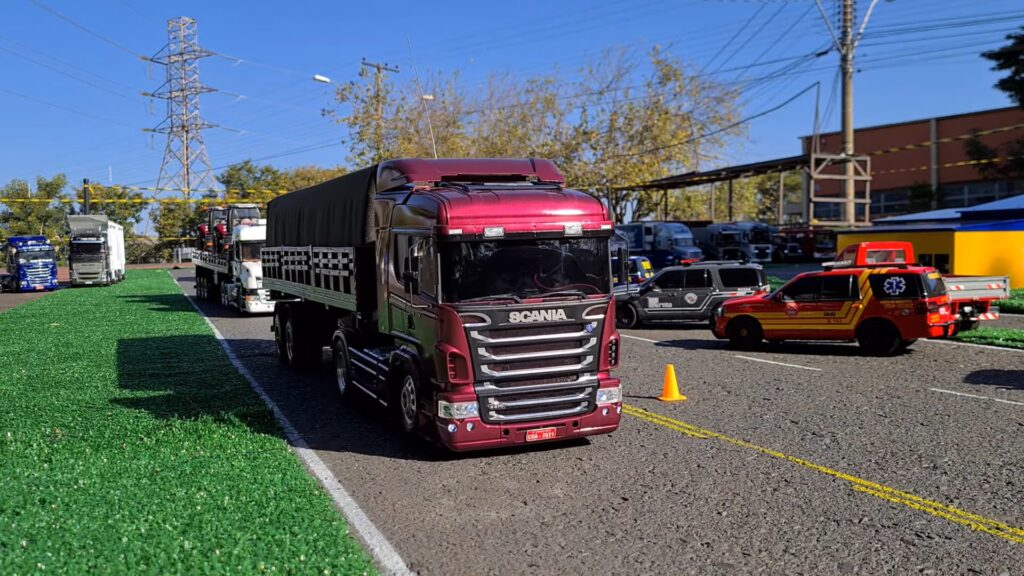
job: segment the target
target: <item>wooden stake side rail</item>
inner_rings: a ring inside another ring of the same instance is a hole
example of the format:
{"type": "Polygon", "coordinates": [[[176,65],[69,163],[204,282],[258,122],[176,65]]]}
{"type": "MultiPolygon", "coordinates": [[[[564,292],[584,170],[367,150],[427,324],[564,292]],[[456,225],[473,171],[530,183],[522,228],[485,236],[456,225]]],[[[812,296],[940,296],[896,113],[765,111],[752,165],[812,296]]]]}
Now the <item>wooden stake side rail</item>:
{"type": "Polygon", "coordinates": [[[226,255],[213,253],[208,251],[193,251],[192,261],[195,265],[209,268],[222,273],[227,273],[228,269],[228,259],[226,255]]]}
{"type": "Polygon", "coordinates": [[[300,247],[279,246],[262,248],[261,253],[264,287],[288,297],[298,297],[355,311],[360,300],[357,296],[356,265],[356,249],[351,247],[320,247],[310,246],[300,247]]]}

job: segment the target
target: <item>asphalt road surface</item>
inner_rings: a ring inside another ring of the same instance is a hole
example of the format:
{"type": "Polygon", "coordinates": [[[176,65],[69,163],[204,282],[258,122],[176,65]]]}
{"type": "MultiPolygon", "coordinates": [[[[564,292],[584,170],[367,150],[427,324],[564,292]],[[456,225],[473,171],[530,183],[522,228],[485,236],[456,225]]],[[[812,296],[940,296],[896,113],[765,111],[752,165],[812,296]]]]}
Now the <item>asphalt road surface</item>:
{"type": "MultiPolygon", "coordinates": [[[[327,373],[299,376],[278,364],[268,317],[241,317],[216,305],[200,304],[247,367],[414,571],[425,574],[930,574],[1022,575],[1024,566],[1024,352],[993,350],[949,343],[919,342],[901,357],[879,359],[861,357],[855,346],[843,344],[786,344],[740,353],[713,339],[706,327],[683,325],[626,331],[619,376],[624,380],[628,408],[619,431],[573,444],[452,457],[398,437],[368,401],[332,402],[327,373]],[[688,401],[671,404],[657,402],[665,364],[674,363],[688,401]]],[[[175,271],[187,293],[192,294],[191,272],[175,271]]]]}

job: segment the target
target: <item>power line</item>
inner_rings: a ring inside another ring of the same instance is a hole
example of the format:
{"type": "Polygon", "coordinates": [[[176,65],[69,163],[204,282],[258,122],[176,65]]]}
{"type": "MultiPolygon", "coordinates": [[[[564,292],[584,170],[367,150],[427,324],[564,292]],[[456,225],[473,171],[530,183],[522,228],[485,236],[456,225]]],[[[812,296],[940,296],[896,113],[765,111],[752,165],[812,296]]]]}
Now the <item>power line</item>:
{"type": "Polygon", "coordinates": [[[0,87],[0,91],[14,96],[48,106],[107,123],[113,124],[130,128],[135,127],[125,123],[95,115],[90,113],[50,102],[31,96],[0,87]]]}
{"type": "Polygon", "coordinates": [[[118,97],[133,103],[137,103],[138,101],[123,94],[88,80],[67,72],[38,60],[2,46],[0,46],[0,50],[27,61],[50,70],[56,73],[118,97]]]}
{"type": "Polygon", "coordinates": [[[38,0],[29,0],[30,2],[54,16],[78,28],[112,46],[137,58],[145,59],[145,57],[138,53],[112,39],[97,32],[60,13],[38,0]]]}

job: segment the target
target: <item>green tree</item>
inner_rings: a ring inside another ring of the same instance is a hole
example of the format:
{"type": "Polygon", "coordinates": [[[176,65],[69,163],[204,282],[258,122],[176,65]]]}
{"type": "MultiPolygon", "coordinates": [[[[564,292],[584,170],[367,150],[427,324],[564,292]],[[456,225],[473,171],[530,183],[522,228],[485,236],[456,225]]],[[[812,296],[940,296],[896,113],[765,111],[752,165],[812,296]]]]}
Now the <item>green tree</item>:
{"type": "MultiPolygon", "coordinates": [[[[92,184],[89,187],[91,201],[89,210],[93,214],[104,214],[112,221],[119,223],[125,228],[126,236],[131,235],[136,225],[142,222],[144,212],[147,206],[143,192],[123,187],[114,187],[92,184]]],[[[84,209],[84,190],[82,186],[72,188],[78,207],[71,213],[82,214],[84,209]]]]}
{"type": "MultiPolygon", "coordinates": [[[[1013,140],[1000,146],[990,146],[982,142],[977,135],[965,141],[965,150],[969,158],[978,163],[976,166],[980,174],[990,178],[1017,178],[1024,177],[1024,139],[1013,140]]],[[[1008,95],[1020,108],[1024,110],[1024,26],[1021,31],[1007,35],[1008,44],[994,50],[982,53],[982,57],[993,62],[992,70],[1006,74],[996,82],[995,87],[1008,95]]]]}
{"type": "Polygon", "coordinates": [[[3,237],[23,235],[44,235],[56,246],[63,247],[67,241],[64,232],[68,199],[66,194],[67,180],[63,174],[58,174],[48,179],[41,176],[36,178],[34,191],[27,181],[18,179],[12,180],[0,189],[0,231],[3,237]]]}
{"type": "Polygon", "coordinates": [[[345,174],[348,172],[343,167],[327,168],[310,165],[312,166],[302,166],[284,171],[281,175],[281,185],[283,190],[292,191],[302,189],[345,174]]]}
{"type": "Polygon", "coordinates": [[[248,159],[242,162],[233,164],[215,177],[225,188],[226,197],[231,201],[265,202],[287,189],[282,172],[273,166],[267,165],[258,166],[248,159]]]}
{"type": "Polygon", "coordinates": [[[412,83],[396,88],[392,76],[378,77],[367,69],[361,70],[360,81],[347,84],[336,92],[338,109],[327,113],[349,129],[350,163],[358,167],[389,158],[414,156],[431,157],[430,135],[432,130],[439,157],[513,157],[536,156],[552,159],[565,174],[570,185],[594,192],[608,201],[617,220],[655,215],[661,206],[661,193],[636,190],[636,185],[697,166],[702,162],[721,156],[726,140],[743,132],[729,127],[736,117],[736,93],[690,71],[682,63],[655,48],[645,58],[653,72],[626,51],[611,52],[582,70],[577,81],[567,82],[558,72],[526,79],[495,75],[479,90],[461,85],[457,75],[430,77],[423,87],[412,83]],[[427,103],[419,98],[423,91],[435,97],[427,103]]]}

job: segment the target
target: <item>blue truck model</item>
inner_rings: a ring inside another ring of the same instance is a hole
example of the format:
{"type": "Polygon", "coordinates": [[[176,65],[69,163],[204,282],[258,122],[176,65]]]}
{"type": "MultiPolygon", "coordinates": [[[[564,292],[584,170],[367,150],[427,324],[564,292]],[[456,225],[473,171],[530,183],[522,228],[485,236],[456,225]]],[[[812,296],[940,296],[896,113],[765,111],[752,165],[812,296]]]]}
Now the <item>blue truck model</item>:
{"type": "Polygon", "coordinates": [[[646,256],[656,268],[695,262],[700,260],[705,256],[694,242],[694,237],[689,227],[682,222],[660,221],[642,221],[615,226],[615,232],[625,237],[628,243],[630,256],[646,256]]]}
{"type": "Polygon", "coordinates": [[[7,238],[4,248],[7,265],[7,273],[2,282],[3,290],[12,292],[47,291],[58,289],[56,257],[54,248],[45,236],[13,236],[7,238]]]}

